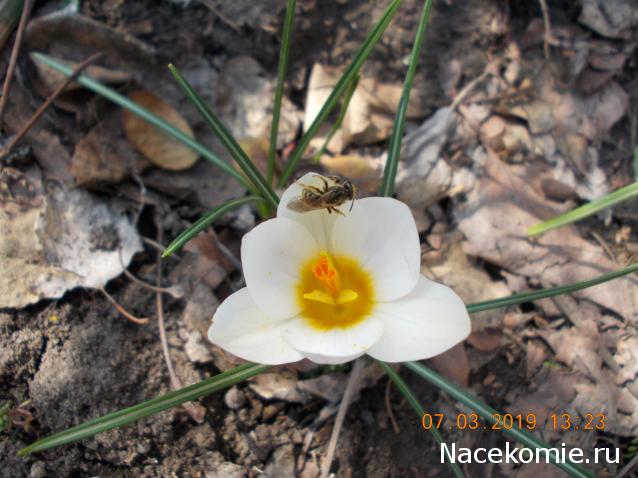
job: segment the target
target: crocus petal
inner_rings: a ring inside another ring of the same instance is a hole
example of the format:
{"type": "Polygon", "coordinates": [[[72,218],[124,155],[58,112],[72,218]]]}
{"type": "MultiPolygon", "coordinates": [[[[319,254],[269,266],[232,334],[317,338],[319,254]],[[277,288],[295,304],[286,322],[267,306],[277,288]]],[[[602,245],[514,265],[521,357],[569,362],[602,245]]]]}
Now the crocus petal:
{"type": "Polygon", "coordinates": [[[275,218],[262,223],[244,236],[241,248],[241,255],[246,283],[251,296],[259,308],[267,315],[274,318],[287,318],[297,315],[301,310],[297,300],[295,288],[300,279],[302,264],[318,254],[318,244],[305,227],[287,218],[275,218]]]}
{"type": "MultiPolygon", "coordinates": [[[[295,221],[305,226],[315,238],[322,249],[327,250],[329,247],[330,236],[334,222],[338,215],[335,213],[328,213],[327,209],[322,209],[300,213],[292,210],[287,206],[290,202],[301,197],[304,185],[313,186],[323,189],[324,185],[317,173],[307,173],[288,187],[284,192],[279,203],[277,213],[277,217],[285,217],[295,221]]],[[[345,204],[337,208],[345,213],[349,210],[350,204],[345,204]]]]}
{"type": "Polygon", "coordinates": [[[257,363],[276,365],[301,360],[304,356],[288,344],[282,337],[283,327],[292,319],[274,320],[269,318],[260,310],[252,299],[246,287],[229,296],[218,308],[213,319],[213,323],[208,332],[208,337],[211,342],[221,347],[240,358],[257,363]]]}
{"type": "Polygon", "coordinates": [[[466,306],[452,289],[420,276],[417,286],[410,294],[395,302],[377,304],[373,314],[384,322],[384,335],[366,353],[377,359],[388,362],[398,362],[425,359],[440,354],[466,338],[472,329],[466,306]]]}
{"type": "Polygon", "coordinates": [[[348,362],[362,355],[375,343],[382,337],[384,327],[382,321],[373,317],[367,319],[355,325],[345,328],[334,328],[327,330],[320,330],[312,326],[304,318],[298,317],[285,324],[283,334],[284,338],[291,346],[316,363],[329,364],[335,364],[348,362]]]}
{"type": "Polygon", "coordinates": [[[411,292],[416,285],[420,274],[420,248],[418,234],[413,216],[406,205],[392,198],[372,197],[356,201],[353,210],[344,216],[337,219],[332,230],[332,251],[338,254],[343,254],[357,259],[363,268],[371,274],[377,300],[382,302],[395,300],[411,292]]]}

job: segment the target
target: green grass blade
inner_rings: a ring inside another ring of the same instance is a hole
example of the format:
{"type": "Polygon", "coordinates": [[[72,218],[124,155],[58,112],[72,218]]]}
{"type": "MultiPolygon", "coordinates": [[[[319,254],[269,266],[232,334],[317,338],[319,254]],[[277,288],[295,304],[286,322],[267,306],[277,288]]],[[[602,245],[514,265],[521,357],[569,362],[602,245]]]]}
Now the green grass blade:
{"type": "Polygon", "coordinates": [[[168,68],[190,101],[206,121],[256,189],[263,198],[276,210],[279,201],[278,197],[272,188],[228,130],[174,65],[169,64],[168,68]]]}
{"type": "MultiPolygon", "coordinates": [[[[76,80],[81,85],[139,116],[146,121],[154,126],[167,135],[174,138],[193,150],[247,187],[250,185],[244,176],[243,176],[225,161],[218,157],[203,145],[136,103],[121,95],[113,89],[107,87],[85,75],[79,75],[76,80]]],[[[72,75],[72,68],[65,65],[46,55],[39,53],[34,53],[35,57],[44,64],[68,76],[72,75]]]]}
{"type": "Polygon", "coordinates": [[[390,196],[394,193],[395,180],[401,152],[401,143],[404,131],[406,116],[408,108],[411,89],[420,55],[421,48],[423,43],[432,5],[432,0],[425,0],[423,9],[413,47],[401,97],[397,111],[392,132],[389,143],[387,160],[384,170],[383,179],[379,193],[382,196],[390,196]]]}
{"type": "Polygon", "coordinates": [[[353,60],[348,66],[313,122],[301,139],[285,166],[278,184],[279,187],[283,187],[290,178],[311,140],[316,134],[337,104],[350,83],[359,72],[361,67],[381,37],[397,10],[402,0],[392,0],[381,18],[377,24],[373,29],[353,60]]]}
{"type": "Polygon", "coordinates": [[[20,450],[18,455],[24,455],[56,447],[89,437],[99,433],[119,427],[148,416],[196,399],[231,386],[268,370],[271,366],[251,364],[245,364],[192,385],[176,390],[139,404],[119,411],[84,423],[35,442],[20,450]]]}
{"type": "Polygon", "coordinates": [[[638,262],[627,267],[601,275],[595,278],[558,287],[517,294],[511,296],[474,303],[467,305],[468,312],[473,313],[524,303],[573,292],[598,285],[634,272],[638,271],[638,262]]]}
{"type": "Polygon", "coordinates": [[[349,85],[344,95],[340,111],[336,121],[331,128],[331,129],[321,147],[314,156],[313,162],[319,163],[328,145],[336,133],[341,127],[351,100],[360,80],[360,76],[357,74],[349,85]]]}
{"type": "MultiPolygon", "coordinates": [[[[496,410],[485,404],[462,388],[447,380],[420,362],[405,362],[403,365],[438,388],[444,391],[458,401],[469,407],[491,424],[498,423],[493,415],[500,414],[496,410]]],[[[541,440],[531,433],[519,428],[514,427],[508,430],[503,427],[503,431],[519,442],[532,449],[540,448],[543,449],[553,448],[541,440]]],[[[569,461],[554,464],[572,476],[580,478],[593,478],[594,474],[569,461]]]]}
{"type": "Polygon", "coordinates": [[[217,219],[226,213],[236,208],[248,203],[255,202],[264,201],[263,198],[255,196],[249,196],[229,201],[213,209],[194,223],[175,238],[162,254],[162,258],[166,258],[179,250],[189,241],[217,219]]]}
{"type": "MultiPolygon", "coordinates": [[[[420,403],[412,391],[396,371],[386,363],[381,361],[377,361],[384,370],[385,371],[408,402],[416,412],[420,418],[425,414],[425,410],[420,403]]],[[[452,463],[448,456],[446,456],[446,461],[450,466],[454,475],[458,478],[463,478],[464,475],[458,464],[452,463]]],[[[439,445],[443,444],[443,439],[436,427],[433,426],[428,430],[439,445]]]]}
{"type": "Polygon", "coordinates": [[[594,214],[604,209],[629,199],[638,195],[638,182],[634,182],[603,197],[546,221],[535,225],[529,228],[527,232],[528,236],[535,236],[556,228],[578,221],[594,214]]]}
{"type": "Polygon", "coordinates": [[[267,181],[270,186],[272,183],[276,154],[276,148],[284,86],[284,82],[287,68],[290,42],[296,4],[296,0],[288,0],[287,5],[279,57],[278,70],[278,76],[274,100],[272,121],[267,166],[267,181]]]}
{"type": "Polygon", "coordinates": [[[638,148],[637,146],[634,150],[634,160],[633,165],[634,177],[635,181],[637,181],[638,183],[638,148]]]}

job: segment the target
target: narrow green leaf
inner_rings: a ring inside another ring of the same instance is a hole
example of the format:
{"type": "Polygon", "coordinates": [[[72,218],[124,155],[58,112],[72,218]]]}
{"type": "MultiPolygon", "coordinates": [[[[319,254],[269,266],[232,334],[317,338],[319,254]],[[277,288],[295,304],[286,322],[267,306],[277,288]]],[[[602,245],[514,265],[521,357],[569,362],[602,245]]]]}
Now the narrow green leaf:
{"type": "Polygon", "coordinates": [[[313,161],[318,164],[328,145],[336,133],[341,127],[352,97],[358,85],[360,78],[361,77],[357,74],[351,82],[345,92],[338,117],[337,118],[321,147],[314,156],[313,161]]]}
{"type": "MultiPolygon", "coordinates": [[[[242,184],[248,188],[250,184],[246,178],[225,161],[218,157],[206,147],[146,109],[110,88],[105,86],[86,75],[79,75],[76,80],[80,84],[85,87],[139,116],[146,121],[156,127],[164,133],[176,139],[184,144],[221,169],[227,174],[235,178],[242,184]]],[[[65,65],[48,56],[41,53],[33,53],[37,60],[54,69],[68,76],[72,74],[73,69],[65,65]]]]}
{"type": "Polygon", "coordinates": [[[276,154],[276,148],[284,86],[289,54],[289,50],[293,23],[296,4],[296,0],[288,0],[287,5],[279,57],[278,70],[278,76],[274,100],[272,121],[267,166],[267,181],[270,186],[272,183],[276,154]]]}
{"type": "MultiPolygon", "coordinates": [[[[421,419],[426,412],[412,391],[396,371],[386,363],[381,361],[377,361],[394,383],[399,390],[421,419]]],[[[451,462],[450,457],[446,455],[446,461],[450,466],[454,475],[458,478],[463,478],[464,475],[458,464],[451,462]]],[[[439,445],[443,444],[443,439],[436,427],[433,426],[428,430],[439,445]]]]}
{"type": "Polygon", "coordinates": [[[166,258],[179,250],[189,241],[217,219],[226,213],[247,203],[264,201],[263,198],[255,196],[249,196],[229,201],[213,209],[194,223],[175,238],[162,254],[162,258],[166,258]]]}
{"type": "Polygon", "coordinates": [[[359,50],[357,54],[337,83],[325,103],[307,131],[302,137],[285,166],[281,177],[278,183],[278,187],[283,187],[290,178],[311,140],[317,133],[319,129],[327,119],[352,80],[358,74],[361,67],[381,37],[397,10],[402,0],[392,0],[381,18],[359,50]]]}
{"type": "Polygon", "coordinates": [[[173,64],[169,64],[168,68],[193,105],[207,122],[253,185],[272,207],[276,210],[279,201],[278,197],[272,188],[228,130],[179,71],[173,64]]]}
{"type": "Polygon", "coordinates": [[[568,293],[595,286],[623,276],[638,271],[638,263],[634,263],[628,267],[604,274],[592,279],[548,289],[543,289],[525,293],[515,294],[511,296],[474,303],[467,305],[468,312],[473,313],[529,302],[568,293]]]}
{"type": "MultiPolygon", "coordinates": [[[[438,388],[444,391],[458,401],[469,407],[491,424],[496,424],[498,421],[495,415],[503,416],[494,409],[485,404],[462,388],[444,378],[420,362],[404,362],[403,365],[438,388]]],[[[519,442],[532,449],[551,449],[552,447],[544,442],[528,431],[514,427],[510,429],[503,428],[503,431],[519,442]]],[[[594,474],[569,461],[564,463],[559,461],[554,464],[572,476],[580,478],[593,478],[594,474]]]]}
{"type": "Polygon", "coordinates": [[[634,161],[633,166],[634,174],[634,178],[638,183],[638,148],[637,146],[634,150],[634,161]]]}
{"type": "Polygon", "coordinates": [[[119,427],[146,417],[226,388],[266,371],[271,366],[251,364],[244,364],[195,384],[173,391],[137,405],[97,418],[35,442],[19,451],[19,456],[52,448],[90,437],[96,434],[119,427]]]}
{"type": "Polygon", "coordinates": [[[604,209],[629,199],[638,195],[638,182],[634,182],[603,197],[541,223],[535,225],[529,228],[527,232],[528,236],[535,236],[556,228],[575,222],[592,215],[604,209]]]}
{"type": "Polygon", "coordinates": [[[432,4],[432,0],[425,0],[424,5],[413,47],[401,97],[397,111],[391,136],[389,143],[387,160],[385,165],[382,184],[379,193],[382,196],[391,196],[394,191],[395,181],[401,150],[401,143],[405,126],[405,123],[411,89],[420,55],[421,48],[424,40],[432,4]]]}

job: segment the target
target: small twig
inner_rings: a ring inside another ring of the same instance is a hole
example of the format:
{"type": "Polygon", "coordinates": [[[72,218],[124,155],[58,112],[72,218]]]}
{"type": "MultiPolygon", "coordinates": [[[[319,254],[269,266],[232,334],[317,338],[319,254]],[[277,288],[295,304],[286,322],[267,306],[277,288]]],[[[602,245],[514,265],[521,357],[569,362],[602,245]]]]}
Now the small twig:
{"type": "Polygon", "coordinates": [[[139,186],[140,188],[140,197],[138,201],[140,205],[134,216],[133,220],[133,224],[138,225],[139,220],[145,206],[145,202],[146,194],[147,190],[144,182],[141,177],[137,174],[133,174],[132,177],[139,186]]]}
{"type": "Polygon", "coordinates": [[[0,131],[3,127],[3,118],[7,102],[12,80],[15,70],[24,32],[34,1],[32,0],[25,0],[24,3],[21,17],[17,31],[14,45],[12,51],[2,91],[2,96],[0,99],[0,131]]]}
{"type": "Polygon", "coordinates": [[[304,444],[302,451],[300,455],[300,461],[297,466],[297,473],[300,474],[304,470],[307,459],[307,455],[313,440],[315,431],[311,431],[305,435],[304,444]]]}
{"type": "Polygon", "coordinates": [[[400,429],[393,413],[391,404],[390,399],[390,392],[392,380],[388,378],[385,391],[385,402],[386,410],[392,425],[395,434],[400,434],[400,429]]]}
{"type": "Polygon", "coordinates": [[[44,113],[47,109],[60,95],[73,80],[85,69],[92,63],[102,56],[102,53],[97,53],[88,58],[75,68],[69,77],[55,89],[21,129],[2,150],[0,157],[1,159],[8,155],[11,151],[25,136],[44,113]]]}
{"type": "Polygon", "coordinates": [[[144,325],[148,323],[149,319],[145,317],[141,318],[136,317],[131,314],[114,299],[104,288],[103,286],[98,289],[107,298],[118,312],[130,321],[139,325],[144,325]]]}
{"type": "Polygon", "coordinates": [[[550,61],[550,47],[549,47],[551,39],[551,26],[548,9],[546,2],[546,0],[539,0],[540,6],[542,11],[544,26],[544,54],[546,59],[550,61]]]}
{"type": "Polygon", "coordinates": [[[243,272],[242,267],[241,261],[237,259],[230,249],[226,246],[217,238],[216,244],[222,254],[223,254],[225,258],[229,260],[232,264],[239,272],[243,272]]]}
{"type": "Polygon", "coordinates": [[[456,109],[478,85],[482,81],[497,68],[500,63],[500,60],[495,60],[492,62],[488,63],[483,72],[477,77],[473,79],[464,86],[459,93],[456,94],[449,108],[452,110],[456,109]]]}
{"type": "Polygon", "coordinates": [[[158,287],[148,283],[140,279],[133,274],[128,270],[123,262],[121,255],[121,248],[119,248],[118,253],[120,264],[122,268],[124,275],[132,281],[141,286],[145,288],[154,292],[165,293],[171,295],[173,298],[178,299],[182,298],[184,296],[184,292],[180,286],[162,287],[158,287]]]}
{"type": "Polygon", "coordinates": [[[616,258],[609,246],[602,236],[595,231],[591,231],[593,232],[591,233],[594,238],[600,245],[608,256],[611,261],[616,263],[616,258]]]}
{"type": "MultiPolygon", "coordinates": [[[[182,384],[180,379],[175,373],[171,359],[167,341],[163,311],[163,300],[161,291],[156,291],[157,321],[162,349],[169,376],[172,390],[182,388],[182,384]]],[[[192,402],[186,402],[181,405],[196,423],[203,423],[205,411],[203,407],[192,402]]],[[[156,284],[159,289],[161,287],[162,273],[162,263],[161,252],[158,251],[156,263],[157,270],[156,277],[156,284]]],[[[160,244],[163,240],[161,228],[158,223],[158,241],[160,244]]]]}
{"type": "Polygon", "coordinates": [[[363,359],[360,358],[355,361],[339,407],[328,446],[327,452],[324,465],[321,476],[323,478],[328,478],[335,452],[338,439],[352,396],[359,383],[361,377],[361,373],[363,369],[363,359]]]}
{"type": "Polygon", "coordinates": [[[224,23],[236,32],[241,34],[242,32],[239,26],[225,15],[221,12],[219,10],[214,3],[210,0],[199,0],[200,3],[204,5],[215,15],[224,23]]]}
{"type": "Polygon", "coordinates": [[[629,463],[626,464],[614,478],[621,478],[623,477],[633,470],[638,464],[638,454],[636,454],[629,463]]]}

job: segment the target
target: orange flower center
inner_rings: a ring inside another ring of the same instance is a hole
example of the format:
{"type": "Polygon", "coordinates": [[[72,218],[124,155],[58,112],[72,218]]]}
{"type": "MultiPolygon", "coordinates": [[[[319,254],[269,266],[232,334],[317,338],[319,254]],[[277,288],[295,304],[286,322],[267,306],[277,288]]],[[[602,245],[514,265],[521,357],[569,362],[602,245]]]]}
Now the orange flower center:
{"type": "Polygon", "coordinates": [[[297,286],[297,299],[303,311],[302,316],[314,327],[321,330],[326,330],[334,328],[347,328],[360,322],[371,314],[374,304],[374,292],[370,276],[360,265],[356,260],[345,256],[329,256],[325,251],[321,251],[318,257],[314,257],[302,266],[301,279],[297,286]]]}

